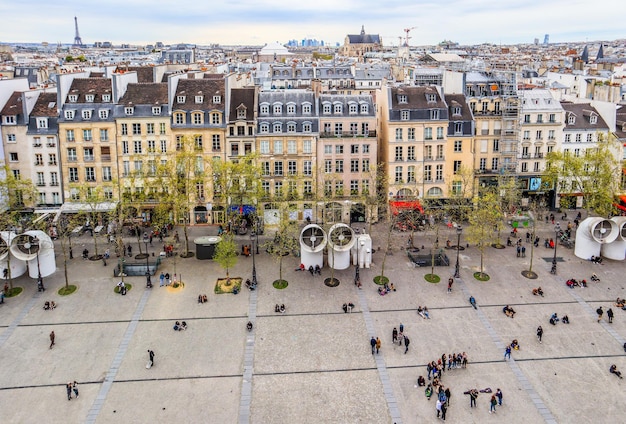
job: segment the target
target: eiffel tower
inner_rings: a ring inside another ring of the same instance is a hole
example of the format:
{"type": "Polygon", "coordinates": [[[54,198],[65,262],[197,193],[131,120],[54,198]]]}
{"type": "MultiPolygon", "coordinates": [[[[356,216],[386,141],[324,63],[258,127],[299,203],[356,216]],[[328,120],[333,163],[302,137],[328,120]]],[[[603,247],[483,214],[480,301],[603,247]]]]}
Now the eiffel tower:
{"type": "Polygon", "coordinates": [[[78,17],[74,17],[75,23],[75,33],[74,42],[72,46],[72,47],[76,48],[80,48],[84,47],[83,43],[80,36],[78,27],[77,18],[78,17]]]}

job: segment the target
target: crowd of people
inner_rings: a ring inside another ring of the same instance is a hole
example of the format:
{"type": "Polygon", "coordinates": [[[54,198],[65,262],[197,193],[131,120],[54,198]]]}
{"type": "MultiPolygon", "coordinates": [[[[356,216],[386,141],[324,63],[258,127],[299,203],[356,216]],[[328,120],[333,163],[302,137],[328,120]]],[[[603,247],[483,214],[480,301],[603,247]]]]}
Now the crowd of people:
{"type": "Polygon", "coordinates": [[[382,296],[383,296],[391,292],[395,292],[397,290],[396,289],[393,283],[389,284],[385,283],[383,287],[379,287],[378,290],[378,294],[382,296]]]}
{"type": "Polygon", "coordinates": [[[183,322],[177,321],[176,321],[173,327],[173,330],[178,331],[183,331],[187,329],[187,325],[186,321],[181,321],[183,322]]]}

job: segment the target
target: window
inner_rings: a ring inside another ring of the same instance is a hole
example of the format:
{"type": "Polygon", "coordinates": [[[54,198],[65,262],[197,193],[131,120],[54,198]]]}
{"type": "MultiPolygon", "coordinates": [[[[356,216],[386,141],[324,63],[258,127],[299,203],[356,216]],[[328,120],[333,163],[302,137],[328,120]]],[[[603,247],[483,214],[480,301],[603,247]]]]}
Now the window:
{"type": "Polygon", "coordinates": [[[349,107],[349,114],[357,114],[358,112],[358,105],[354,104],[350,104],[349,107]]]}
{"type": "Polygon", "coordinates": [[[275,181],[274,186],[274,195],[279,198],[282,197],[283,193],[282,187],[283,185],[282,181],[275,181]]]}
{"type": "Polygon", "coordinates": [[[589,133],[588,135],[587,133],[586,141],[589,142],[593,142],[593,134],[589,133]]]}
{"type": "Polygon", "coordinates": [[[542,140],[543,136],[542,138],[542,132],[541,130],[537,130],[536,133],[536,140],[542,140]]]}
{"type": "Polygon", "coordinates": [[[556,121],[556,115],[554,114],[549,114],[549,123],[555,123],[556,121]]]}
{"type": "Polygon", "coordinates": [[[415,182],[415,166],[412,165],[407,168],[407,181],[408,183],[415,182]]]}
{"type": "Polygon", "coordinates": [[[261,174],[264,176],[269,176],[270,174],[270,162],[264,161],[265,162],[261,162],[261,174]]]}
{"type": "Polygon", "coordinates": [[[281,161],[278,161],[274,162],[274,175],[277,176],[282,176],[283,174],[283,162],[281,161]]]}
{"type": "Polygon", "coordinates": [[[307,160],[308,161],[303,161],[303,175],[307,176],[311,176],[312,174],[312,162],[307,160]]]}
{"type": "Polygon", "coordinates": [[[442,140],[444,137],[444,131],[443,127],[438,127],[437,130],[437,138],[438,140],[442,140]]]}
{"type": "Polygon", "coordinates": [[[369,180],[362,180],[362,192],[364,195],[368,195],[369,193],[369,184],[370,184],[369,180]]]}
{"type": "Polygon", "coordinates": [[[479,168],[481,171],[485,171],[486,169],[486,165],[487,159],[485,158],[480,158],[479,164],[479,168]]]}
{"type": "Polygon", "coordinates": [[[335,153],[338,154],[343,154],[344,152],[344,146],[342,145],[336,145],[335,148],[335,153]]]}
{"type": "Polygon", "coordinates": [[[576,138],[576,142],[579,143],[582,141],[582,134],[578,133],[575,138],[576,138]]]}
{"type": "Polygon", "coordinates": [[[343,194],[343,181],[336,181],[335,186],[335,194],[338,196],[342,196],[343,194]]]}
{"type": "Polygon", "coordinates": [[[269,105],[261,105],[260,108],[260,114],[264,115],[268,115],[269,113],[269,105]]]}
{"type": "Polygon", "coordinates": [[[341,136],[342,134],[343,128],[343,124],[341,123],[335,123],[335,127],[334,134],[337,136],[341,136]]]}
{"type": "Polygon", "coordinates": [[[462,191],[462,182],[460,181],[453,181],[452,184],[452,193],[455,195],[460,195],[462,191]]]}
{"type": "Polygon", "coordinates": [[[555,130],[549,130],[548,133],[548,140],[555,140],[555,130]]]}
{"type": "Polygon", "coordinates": [[[359,190],[358,188],[359,184],[358,180],[351,180],[350,183],[350,194],[353,195],[358,195],[359,190]]]}
{"type": "Polygon", "coordinates": [[[192,113],[192,121],[194,125],[199,125],[203,123],[203,114],[199,112],[196,112],[192,113]]]}
{"type": "Polygon", "coordinates": [[[398,141],[402,141],[403,139],[403,129],[401,128],[396,128],[395,131],[395,140],[398,141]]]}
{"type": "Polygon", "coordinates": [[[159,123],[160,134],[166,134],[166,124],[162,122],[163,123],[159,123]]]}
{"type": "Polygon", "coordinates": [[[351,154],[358,154],[359,152],[359,145],[352,145],[350,146],[351,150],[351,154]]]}
{"type": "Polygon", "coordinates": [[[395,161],[403,161],[403,150],[402,146],[396,146],[395,149],[395,161]]]}
{"type": "Polygon", "coordinates": [[[361,123],[361,133],[366,136],[370,136],[369,129],[369,123],[365,122],[361,123]]]}
{"type": "Polygon", "coordinates": [[[424,158],[430,160],[432,160],[432,146],[428,145],[429,146],[424,146],[424,158]]]}
{"type": "Polygon", "coordinates": [[[357,159],[351,159],[350,162],[350,171],[354,173],[355,172],[359,172],[359,160],[357,159]]]}
{"type": "Polygon", "coordinates": [[[64,113],[65,119],[68,120],[73,120],[75,115],[75,111],[73,110],[66,110],[64,113]]]}
{"type": "Polygon", "coordinates": [[[332,173],[332,160],[325,160],[325,165],[324,169],[325,173],[332,173]]]}
{"type": "Polygon", "coordinates": [[[196,150],[202,150],[203,148],[203,139],[202,135],[196,135],[194,138],[194,146],[196,150]]]}
{"type": "Polygon", "coordinates": [[[69,95],[68,98],[69,102],[76,103],[78,99],[78,95],[69,95]]]}
{"type": "Polygon", "coordinates": [[[302,131],[306,133],[307,133],[311,132],[312,128],[312,127],[311,123],[303,123],[302,127],[302,131]]]}
{"type": "Polygon", "coordinates": [[[277,122],[275,123],[274,123],[272,127],[272,131],[275,133],[282,133],[282,123],[277,122]]]}
{"type": "Polygon", "coordinates": [[[326,114],[330,114],[331,112],[331,105],[329,104],[324,104],[323,107],[323,113],[326,114]]]}
{"type": "Polygon", "coordinates": [[[424,130],[424,139],[427,140],[432,140],[432,128],[428,127],[427,126],[424,130]]]}
{"type": "Polygon", "coordinates": [[[68,170],[69,182],[78,182],[78,168],[74,167],[69,167],[68,170]]]}
{"type": "Polygon", "coordinates": [[[41,138],[39,137],[34,137],[33,140],[33,146],[36,147],[41,147],[41,138]]]}
{"type": "Polygon", "coordinates": [[[415,153],[415,146],[408,146],[407,149],[407,160],[410,161],[414,161],[416,160],[415,153]]]}
{"type": "Polygon", "coordinates": [[[524,117],[524,123],[530,123],[531,119],[531,118],[530,114],[525,114],[524,117]]]}
{"type": "Polygon", "coordinates": [[[273,106],[273,114],[276,115],[281,115],[282,113],[282,106],[281,104],[277,104],[273,106]]]}
{"type": "Polygon", "coordinates": [[[49,159],[48,164],[51,165],[57,165],[57,158],[55,153],[50,153],[49,155],[49,159]]]}
{"type": "Polygon", "coordinates": [[[84,161],[94,161],[95,157],[94,156],[94,149],[92,148],[85,148],[84,147],[83,152],[84,161]]]}
{"type": "Polygon", "coordinates": [[[401,94],[402,95],[398,95],[398,103],[407,103],[407,95],[401,94]]]}
{"type": "Polygon", "coordinates": [[[304,181],[303,184],[303,193],[306,195],[311,195],[312,193],[312,182],[310,181],[304,181]]]}
{"type": "Polygon", "coordinates": [[[221,151],[221,138],[220,134],[213,134],[212,137],[212,150],[215,151],[221,151]]]}
{"type": "Polygon", "coordinates": [[[265,196],[269,196],[270,192],[270,183],[267,181],[262,181],[262,184],[261,184],[263,192],[265,196]]]}
{"type": "Polygon", "coordinates": [[[458,153],[461,152],[462,152],[462,141],[460,140],[455,140],[454,143],[454,152],[458,153]]]}
{"type": "Polygon", "coordinates": [[[424,180],[427,181],[431,181],[432,179],[432,165],[427,165],[425,166],[424,167],[424,180]]]}
{"type": "Polygon", "coordinates": [[[369,172],[370,170],[370,159],[363,159],[362,162],[362,172],[369,172]]]}
{"type": "Polygon", "coordinates": [[[167,140],[160,140],[160,147],[161,153],[167,153],[167,140]]]}
{"type": "Polygon", "coordinates": [[[436,171],[435,180],[438,181],[442,181],[443,179],[443,165],[436,165],[436,171]]]}
{"type": "Polygon", "coordinates": [[[263,154],[269,154],[270,152],[269,141],[267,140],[264,140],[260,141],[260,153],[263,154]]]}
{"type": "Polygon", "coordinates": [[[102,97],[102,102],[110,102],[111,100],[111,95],[109,94],[103,94],[102,97]]]}
{"type": "Polygon", "coordinates": [[[344,171],[344,161],[342,160],[336,160],[335,163],[335,172],[338,173],[343,173],[344,171]]]}
{"type": "Polygon", "coordinates": [[[109,138],[108,129],[100,129],[100,141],[103,142],[108,142],[109,140],[109,138]]]}
{"type": "Polygon", "coordinates": [[[125,154],[129,154],[129,150],[128,141],[124,140],[122,142],[122,153],[125,154]]]}
{"type": "Polygon", "coordinates": [[[106,167],[102,167],[103,182],[104,181],[111,181],[112,177],[111,167],[107,166],[106,167]]]}
{"type": "Polygon", "coordinates": [[[437,156],[436,156],[438,160],[443,159],[444,157],[444,146],[442,145],[438,145],[436,146],[437,152],[437,156]]]}
{"type": "Polygon", "coordinates": [[[530,140],[530,132],[529,130],[525,130],[523,133],[523,140],[530,140]]]}
{"type": "Polygon", "coordinates": [[[92,114],[92,110],[83,110],[82,113],[82,117],[84,120],[88,120],[91,119],[92,114]]]}
{"type": "Polygon", "coordinates": [[[565,139],[563,140],[567,143],[571,142],[571,134],[565,134],[565,139]]]}
{"type": "Polygon", "coordinates": [[[311,112],[311,105],[309,104],[303,104],[302,107],[302,113],[305,114],[310,114],[311,112]]]}
{"type": "Polygon", "coordinates": [[[537,117],[537,123],[543,123],[543,116],[542,114],[538,114],[537,117]]]}
{"type": "Polygon", "coordinates": [[[406,110],[402,110],[400,113],[400,119],[403,120],[409,120],[410,118],[410,111],[406,110]]]}
{"type": "Polygon", "coordinates": [[[36,125],[38,129],[44,129],[48,128],[48,118],[37,118],[36,121],[36,125]]]}
{"type": "Polygon", "coordinates": [[[77,161],[77,152],[76,148],[68,148],[67,151],[67,155],[68,161],[74,162],[77,161]]]}
{"type": "Polygon", "coordinates": [[[141,154],[142,152],[142,143],[140,140],[136,140],[133,142],[134,146],[134,153],[137,154],[141,154]]]}
{"type": "Polygon", "coordinates": [[[288,146],[287,153],[290,154],[297,154],[297,144],[295,140],[288,140],[287,144],[288,144],[287,148],[288,146]]]}
{"type": "Polygon", "coordinates": [[[288,175],[296,175],[297,173],[297,162],[295,161],[288,161],[288,175]]]}
{"type": "Polygon", "coordinates": [[[407,136],[408,140],[415,140],[415,128],[408,128],[407,131],[408,132],[407,136]]]}
{"type": "Polygon", "coordinates": [[[434,109],[430,110],[430,119],[432,120],[436,120],[440,119],[440,110],[438,109],[434,109]]]}
{"type": "Polygon", "coordinates": [[[293,104],[288,104],[286,110],[288,115],[294,115],[296,112],[296,106],[293,104]]]}
{"type": "Polygon", "coordinates": [[[12,152],[9,154],[10,162],[18,162],[18,153],[14,152],[12,152]]]}
{"type": "Polygon", "coordinates": [[[540,170],[540,162],[534,162],[533,169],[534,172],[539,172],[540,170]]]}
{"type": "Polygon", "coordinates": [[[283,144],[282,140],[275,140],[274,143],[274,154],[283,154],[283,144]]]}
{"type": "Polygon", "coordinates": [[[580,157],[580,149],[576,148],[578,149],[574,149],[574,156],[576,157],[580,157]]]}
{"type": "Polygon", "coordinates": [[[11,115],[5,115],[4,119],[4,123],[7,124],[15,124],[15,116],[11,115]]]}
{"type": "Polygon", "coordinates": [[[312,152],[312,145],[311,140],[304,140],[302,143],[302,153],[309,154],[313,153],[312,152]]]}
{"type": "Polygon", "coordinates": [[[175,124],[180,125],[184,124],[185,122],[185,117],[184,113],[180,112],[176,112],[178,113],[174,113],[174,120],[175,124]]]}
{"type": "Polygon", "coordinates": [[[217,95],[213,96],[213,103],[216,104],[222,103],[221,102],[221,96],[217,95]]]}
{"type": "Polygon", "coordinates": [[[59,184],[58,177],[58,173],[56,172],[51,172],[50,175],[50,185],[53,186],[58,186],[59,184]]]}
{"type": "Polygon", "coordinates": [[[463,123],[459,122],[455,122],[457,123],[454,123],[454,133],[457,134],[462,134],[463,132],[463,123]]]}
{"type": "Polygon", "coordinates": [[[462,165],[462,161],[458,160],[455,160],[453,164],[453,170],[454,174],[458,174],[460,172],[462,165]]]}
{"type": "Polygon", "coordinates": [[[132,107],[124,107],[125,115],[130,116],[134,114],[134,108],[132,107]]]}
{"type": "Polygon", "coordinates": [[[594,114],[589,117],[590,124],[592,124],[592,125],[597,123],[597,116],[594,114]]]}
{"type": "Polygon", "coordinates": [[[499,166],[499,162],[498,158],[492,158],[492,162],[491,167],[492,170],[498,170],[499,166]]]}
{"type": "Polygon", "coordinates": [[[95,168],[91,167],[86,167],[85,170],[85,180],[89,182],[94,182],[95,180],[95,168]]]}
{"type": "Polygon", "coordinates": [[[368,144],[364,144],[362,147],[362,152],[365,154],[369,154],[370,152],[370,145],[368,144]]]}
{"type": "Polygon", "coordinates": [[[499,140],[495,139],[497,140],[493,140],[492,146],[493,148],[493,152],[499,152],[499,140]]]}
{"type": "Polygon", "coordinates": [[[522,162],[521,165],[521,172],[528,172],[528,163],[526,162],[522,162]]]}
{"type": "Polygon", "coordinates": [[[259,127],[259,132],[262,133],[268,133],[269,131],[269,124],[265,123],[261,123],[259,127]]]}

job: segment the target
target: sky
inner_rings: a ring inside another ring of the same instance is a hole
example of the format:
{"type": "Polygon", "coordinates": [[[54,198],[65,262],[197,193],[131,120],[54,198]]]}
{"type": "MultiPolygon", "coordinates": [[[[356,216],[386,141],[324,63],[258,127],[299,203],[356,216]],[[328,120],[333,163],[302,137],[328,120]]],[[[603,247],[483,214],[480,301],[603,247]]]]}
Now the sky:
{"type": "Polygon", "coordinates": [[[433,45],[445,40],[452,40],[463,45],[486,43],[503,44],[532,43],[536,37],[543,43],[544,34],[550,34],[550,42],[612,40],[626,37],[622,1],[606,0],[598,4],[585,0],[446,0],[416,0],[391,2],[378,0],[330,0],[300,1],[270,0],[194,0],[187,2],[167,0],[65,0],[61,1],[25,0],[16,1],[2,0],[0,4],[0,42],[27,42],[72,43],[74,38],[74,15],[78,18],[79,29],[83,44],[92,44],[96,41],[145,45],[160,41],[166,44],[187,43],[206,45],[211,43],[261,45],[278,41],[283,44],[292,39],[301,40],[305,38],[323,40],[328,44],[343,43],[346,34],[358,34],[364,24],[366,33],[381,35],[384,45],[398,45],[400,36],[405,36],[404,28],[411,28],[409,45],[433,45]]]}

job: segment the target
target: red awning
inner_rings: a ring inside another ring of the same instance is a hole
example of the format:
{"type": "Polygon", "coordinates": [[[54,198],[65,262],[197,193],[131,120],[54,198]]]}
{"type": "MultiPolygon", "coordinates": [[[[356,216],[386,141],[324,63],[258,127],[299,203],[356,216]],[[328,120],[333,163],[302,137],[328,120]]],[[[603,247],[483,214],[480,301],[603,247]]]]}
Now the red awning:
{"type": "Polygon", "coordinates": [[[393,215],[398,215],[399,212],[409,210],[413,211],[414,210],[418,210],[422,213],[424,212],[422,207],[419,201],[390,201],[390,208],[393,215]]]}

